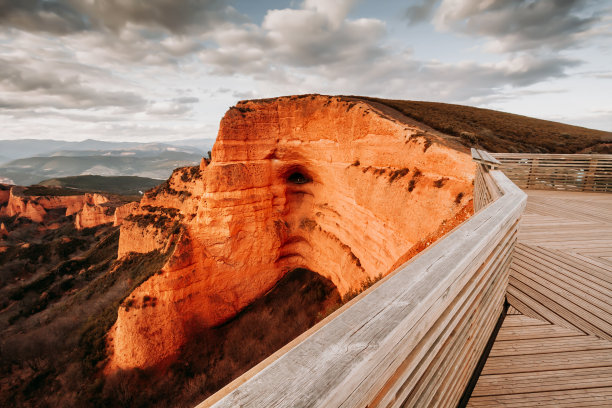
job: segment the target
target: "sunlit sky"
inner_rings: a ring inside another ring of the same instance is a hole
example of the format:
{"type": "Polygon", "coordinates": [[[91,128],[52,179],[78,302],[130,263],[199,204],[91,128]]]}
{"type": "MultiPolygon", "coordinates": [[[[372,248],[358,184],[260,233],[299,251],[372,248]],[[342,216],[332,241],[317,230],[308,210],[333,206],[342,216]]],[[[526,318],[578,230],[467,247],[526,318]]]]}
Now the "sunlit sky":
{"type": "Polygon", "coordinates": [[[305,93],[361,95],[466,104],[612,131],[612,1],[548,0],[448,0],[428,1],[342,0],[268,1],[232,0],[0,0],[0,139],[38,138],[71,140],[96,139],[114,141],[168,141],[190,138],[215,138],[222,115],[239,100],[305,93]]]}

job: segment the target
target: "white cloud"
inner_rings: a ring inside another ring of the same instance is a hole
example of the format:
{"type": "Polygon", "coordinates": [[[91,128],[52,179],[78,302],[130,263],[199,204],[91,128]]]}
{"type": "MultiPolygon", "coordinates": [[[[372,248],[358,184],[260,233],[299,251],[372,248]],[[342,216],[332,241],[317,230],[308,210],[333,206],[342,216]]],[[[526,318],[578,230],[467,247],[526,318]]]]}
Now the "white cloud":
{"type": "MultiPolygon", "coordinates": [[[[181,3],[170,0],[139,1],[57,0],[54,4],[41,0],[8,3],[0,1],[0,112],[18,122],[7,127],[9,132],[18,132],[19,126],[40,129],[32,124],[41,121],[64,132],[71,126],[81,129],[89,120],[88,137],[143,135],[180,134],[185,137],[196,137],[196,123],[208,123],[197,128],[211,137],[224,109],[240,99],[303,93],[357,94],[397,98],[485,104],[518,96],[523,88],[564,78],[584,61],[558,49],[576,46],[609,32],[610,20],[592,15],[597,3],[578,0],[556,1],[446,0],[424,0],[406,12],[413,23],[433,17],[438,28],[448,30],[444,35],[487,40],[487,47],[500,53],[491,54],[477,46],[479,54],[461,55],[460,62],[448,62],[443,43],[435,61],[420,58],[409,51],[416,41],[428,43],[428,37],[397,37],[390,19],[355,17],[358,0],[304,0],[294,7],[267,11],[258,25],[248,19],[222,0],[195,0],[181,3]]],[[[593,76],[603,80],[610,75],[601,66],[593,76]]]]}

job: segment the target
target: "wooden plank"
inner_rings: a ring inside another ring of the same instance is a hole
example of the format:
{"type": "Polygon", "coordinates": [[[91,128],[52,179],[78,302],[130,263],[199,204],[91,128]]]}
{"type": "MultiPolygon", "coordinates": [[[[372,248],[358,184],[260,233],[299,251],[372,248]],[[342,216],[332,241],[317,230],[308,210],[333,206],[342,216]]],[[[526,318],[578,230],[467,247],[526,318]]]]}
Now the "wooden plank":
{"type": "Polygon", "coordinates": [[[504,327],[530,326],[550,325],[549,322],[537,319],[520,314],[514,315],[507,315],[504,320],[504,327]]]}
{"type": "Polygon", "coordinates": [[[523,314],[530,317],[544,321],[548,321],[547,319],[525,304],[520,298],[522,294],[518,291],[515,293],[519,294],[519,298],[515,297],[509,290],[506,294],[507,301],[523,314]]]}
{"type": "Polygon", "coordinates": [[[491,375],[482,376],[475,388],[473,394],[475,396],[482,396],[512,394],[549,391],[564,390],[570,390],[600,387],[612,387],[612,367],[597,367],[593,368],[587,368],[560,370],[541,371],[536,374],[530,372],[509,374],[491,375]]]}
{"type": "MultiPolygon", "coordinates": [[[[600,318],[595,314],[588,310],[567,300],[553,291],[522,275],[513,272],[510,278],[509,291],[512,290],[516,297],[515,289],[529,296],[533,302],[537,302],[547,310],[555,314],[573,326],[587,333],[596,335],[602,338],[612,340],[612,325],[600,318]]],[[[552,317],[545,313],[548,321],[553,321],[552,317]]]]}
{"type": "Polygon", "coordinates": [[[612,278],[608,271],[593,264],[589,265],[573,256],[549,249],[540,248],[531,245],[519,244],[516,248],[517,257],[527,257],[533,259],[539,259],[547,264],[550,269],[571,279],[577,279],[581,283],[608,296],[610,290],[612,292],[612,278]]]}
{"type": "Polygon", "coordinates": [[[481,407],[509,407],[513,408],[530,407],[547,407],[551,408],[564,407],[570,408],[581,407],[599,407],[610,406],[612,399],[612,388],[606,387],[599,388],[598,387],[582,389],[540,392],[536,392],[525,394],[511,394],[492,396],[475,397],[470,400],[468,406],[476,408],[481,407]]]}
{"type": "Polygon", "coordinates": [[[490,357],[485,367],[482,372],[482,375],[497,374],[522,373],[535,372],[553,370],[566,370],[570,369],[612,366],[612,352],[603,352],[599,350],[577,351],[573,350],[572,351],[549,353],[551,352],[518,356],[490,357]]]}
{"type": "Polygon", "coordinates": [[[524,339],[512,339],[505,341],[496,341],[493,346],[490,353],[490,357],[515,356],[538,354],[544,352],[551,353],[572,351],[605,350],[606,354],[612,354],[612,343],[594,336],[578,333],[574,336],[552,338],[524,339]]]}
{"type": "Polygon", "coordinates": [[[546,339],[550,338],[575,336],[577,331],[556,325],[545,325],[543,326],[531,326],[520,328],[509,327],[499,332],[496,340],[500,341],[509,340],[542,339],[546,339]]]}
{"type": "Polygon", "coordinates": [[[579,275],[567,273],[561,273],[566,271],[559,269],[546,269],[545,265],[539,264],[532,260],[532,263],[528,263],[521,259],[520,255],[515,254],[513,262],[512,268],[520,273],[526,274],[540,283],[545,284],[550,284],[561,293],[569,293],[568,297],[578,296],[583,300],[602,310],[606,313],[610,313],[612,309],[612,292],[587,280],[582,280],[579,275]]]}
{"type": "Polygon", "coordinates": [[[508,307],[507,314],[508,315],[521,315],[521,313],[515,308],[511,305],[508,307]]]}
{"type": "Polygon", "coordinates": [[[515,280],[510,280],[508,288],[507,296],[511,304],[515,304],[518,309],[523,311],[523,305],[527,307],[526,311],[532,313],[539,315],[541,319],[546,320],[556,325],[574,330],[582,331],[564,316],[560,315],[560,311],[558,307],[547,300],[547,299],[537,292],[515,280]],[[512,303],[516,298],[520,303],[512,303]]]}

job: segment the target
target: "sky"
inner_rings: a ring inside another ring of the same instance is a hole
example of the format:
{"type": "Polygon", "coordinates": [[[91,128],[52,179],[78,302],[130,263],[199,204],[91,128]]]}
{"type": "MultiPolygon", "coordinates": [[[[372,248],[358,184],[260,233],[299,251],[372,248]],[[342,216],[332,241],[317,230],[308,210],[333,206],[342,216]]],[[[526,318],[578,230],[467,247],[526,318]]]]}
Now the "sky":
{"type": "Polygon", "coordinates": [[[612,131],[612,0],[417,0],[413,1],[367,0],[0,0],[0,139],[39,139],[131,141],[143,142],[216,137],[219,122],[226,110],[240,100],[307,93],[355,95],[464,104],[612,131]]]}

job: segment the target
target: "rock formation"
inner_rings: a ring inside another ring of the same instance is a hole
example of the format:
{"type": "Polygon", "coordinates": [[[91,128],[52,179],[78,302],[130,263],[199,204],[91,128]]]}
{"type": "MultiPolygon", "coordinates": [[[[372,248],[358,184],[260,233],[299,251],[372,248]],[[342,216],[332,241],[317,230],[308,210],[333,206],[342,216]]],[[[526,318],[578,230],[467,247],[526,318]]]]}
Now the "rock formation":
{"type": "Polygon", "coordinates": [[[59,211],[66,216],[75,216],[75,228],[80,229],[93,227],[103,224],[112,223],[116,226],[121,224],[123,220],[135,207],[136,203],[126,203],[116,198],[97,193],[92,193],[68,195],[53,195],[53,188],[47,188],[49,194],[43,195],[29,195],[27,187],[2,185],[0,192],[0,216],[14,217],[13,216],[27,218],[39,224],[49,220],[49,212],[54,211],[59,211]]]}
{"type": "Polygon", "coordinates": [[[331,280],[343,296],[361,288],[363,283],[390,272],[470,215],[474,166],[465,148],[388,108],[353,98],[308,95],[304,96],[241,102],[227,112],[222,121],[210,163],[204,159],[200,167],[177,169],[165,184],[145,195],[138,206],[121,226],[119,256],[132,252],[173,251],[170,259],[160,272],[147,280],[130,295],[109,335],[111,359],[108,369],[153,366],[169,362],[185,342],[190,325],[215,326],[226,321],[267,291],[291,269],[307,268],[331,280]]]}
{"type": "Polygon", "coordinates": [[[10,185],[0,184],[0,206],[3,206],[7,204],[9,200],[10,196],[10,185]]]}

